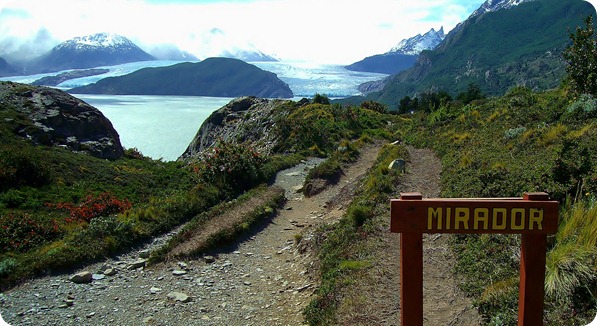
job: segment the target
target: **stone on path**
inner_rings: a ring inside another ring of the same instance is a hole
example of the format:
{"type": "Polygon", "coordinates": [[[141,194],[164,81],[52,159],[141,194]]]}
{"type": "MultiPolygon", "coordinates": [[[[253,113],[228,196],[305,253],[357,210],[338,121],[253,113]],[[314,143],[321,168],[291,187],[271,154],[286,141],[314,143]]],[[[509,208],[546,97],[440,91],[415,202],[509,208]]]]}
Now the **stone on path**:
{"type": "Polygon", "coordinates": [[[109,268],[103,271],[103,273],[104,275],[109,276],[113,276],[117,274],[117,270],[112,268],[109,268]]]}
{"type": "Polygon", "coordinates": [[[101,280],[105,278],[107,276],[104,274],[92,274],[92,280],[101,280]]]}
{"type": "Polygon", "coordinates": [[[130,263],[128,269],[132,270],[135,269],[143,267],[147,266],[146,265],[147,260],[145,259],[139,258],[141,259],[137,259],[137,260],[130,263]]]}
{"type": "Polygon", "coordinates": [[[70,279],[73,283],[81,284],[82,283],[90,283],[92,280],[92,273],[88,271],[84,271],[73,275],[70,279]]]}
{"type": "Polygon", "coordinates": [[[186,294],[181,292],[177,292],[173,291],[173,292],[168,293],[167,297],[172,300],[181,302],[185,303],[190,301],[191,299],[191,297],[190,296],[186,294]]]}
{"type": "Polygon", "coordinates": [[[187,274],[187,271],[181,270],[174,270],[173,269],[172,274],[176,276],[181,276],[187,274]]]}

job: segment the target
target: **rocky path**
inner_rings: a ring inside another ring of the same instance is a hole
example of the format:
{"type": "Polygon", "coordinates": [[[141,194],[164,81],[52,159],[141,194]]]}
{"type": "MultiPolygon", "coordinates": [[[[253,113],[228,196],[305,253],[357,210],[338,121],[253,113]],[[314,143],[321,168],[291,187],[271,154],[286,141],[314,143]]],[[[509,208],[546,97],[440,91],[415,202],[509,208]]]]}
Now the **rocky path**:
{"type": "Polygon", "coordinates": [[[130,253],[88,266],[80,271],[91,272],[92,282],[77,284],[70,280],[71,275],[60,275],[32,280],[0,295],[0,314],[5,321],[13,325],[300,325],[303,320],[302,311],[309,301],[316,286],[308,271],[314,258],[308,253],[300,253],[297,241],[309,239],[315,226],[323,222],[331,222],[342,215],[358,180],[374,162],[380,147],[374,146],[364,149],[360,159],[347,170],[339,183],[310,198],[305,198],[296,192],[296,187],[302,184],[307,172],[317,161],[309,161],[279,174],[276,183],[286,189],[287,203],[273,220],[239,243],[210,254],[213,258],[168,262],[146,267],[143,258],[151,250],[162,246],[176,231],[159,238],[142,248],[134,249],[130,253]]]}
{"type": "MultiPolygon", "coordinates": [[[[380,147],[375,146],[364,149],[360,159],[347,170],[339,183],[310,198],[305,198],[295,190],[301,185],[308,170],[317,164],[318,160],[311,160],[280,173],[275,183],[285,189],[288,200],[278,215],[265,225],[237,243],[213,253],[203,259],[173,261],[145,267],[143,259],[149,251],[161,247],[177,230],[155,239],[152,243],[101,263],[90,265],[80,271],[91,271],[93,280],[89,283],[77,284],[70,280],[71,275],[61,275],[36,279],[0,295],[0,316],[11,325],[299,325],[303,322],[302,311],[309,301],[317,285],[309,271],[315,257],[309,252],[300,253],[300,242],[310,238],[316,226],[323,222],[330,223],[341,217],[355,190],[359,180],[373,164],[380,147]],[[101,272],[111,268],[111,273],[101,272]]],[[[399,235],[387,232],[376,244],[375,266],[347,294],[348,300],[367,300],[358,310],[343,311],[341,307],[338,312],[340,324],[355,325],[400,325],[399,235]]],[[[447,246],[447,236],[425,235],[424,240],[424,325],[479,325],[480,319],[470,302],[459,290],[451,274],[452,258],[447,246]]],[[[419,191],[426,197],[440,196],[439,179],[441,164],[431,151],[410,148],[411,159],[400,192],[419,191]]]]}

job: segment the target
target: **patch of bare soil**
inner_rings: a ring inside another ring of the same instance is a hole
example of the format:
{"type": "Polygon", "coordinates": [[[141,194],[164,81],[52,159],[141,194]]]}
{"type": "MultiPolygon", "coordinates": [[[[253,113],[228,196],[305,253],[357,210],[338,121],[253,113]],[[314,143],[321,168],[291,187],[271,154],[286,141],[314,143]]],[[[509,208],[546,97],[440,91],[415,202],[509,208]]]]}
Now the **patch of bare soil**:
{"type": "Polygon", "coordinates": [[[232,230],[236,226],[242,223],[246,218],[246,214],[250,212],[255,208],[270,202],[284,191],[281,187],[273,186],[267,189],[261,196],[251,198],[246,201],[239,204],[224,213],[209,220],[200,227],[186,233],[187,240],[173,247],[168,254],[169,259],[184,256],[190,256],[208,246],[211,239],[215,237],[224,230],[232,230]]]}
{"type": "MultiPolygon", "coordinates": [[[[401,325],[400,314],[400,234],[389,233],[389,213],[383,223],[388,231],[373,241],[367,243],[367,251],[374,253],[366,259],[372,261],[373,267],[361,272],[358,283],[345,294],[345,304],[340,306],[339,313],[340,324],[347,325],[401,325]]],[[[471,302],[459,289],[452,272],[454,259],[448,247],[446,235],[424,235],[423,243],[424,257],[424,325],[479,325],[481,320],[471,302]]],[[[441,163],[431,150],[409,148],[410,159],[407,163],[404,180],[400,187],[400,192],[420,192],[425,198],[440,197],[440,183],[441,163]]]]}

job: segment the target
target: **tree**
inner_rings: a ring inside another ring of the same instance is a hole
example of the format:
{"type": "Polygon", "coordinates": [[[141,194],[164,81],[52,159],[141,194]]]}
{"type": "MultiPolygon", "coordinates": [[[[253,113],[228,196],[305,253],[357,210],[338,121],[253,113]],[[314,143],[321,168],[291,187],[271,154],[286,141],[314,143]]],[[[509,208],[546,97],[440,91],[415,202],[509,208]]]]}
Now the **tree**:
{"type": "Polygon", "coordinates": [[[330,100],[327,95],[323,94],[316,93],[313,98],[313,103],[320,104],[328,105],[330,104],[330,100]]]}
{"type": "Polygon", "coordinates": [[[380,103],[373,101],[366,101],[361,103],[361,108],[370,110],[385,114],[386,113],[388,113],[388,110],[386,106],[380,103]]]}
{"type": "Polygon", "coordinates": [[[457,95],[457,100],[460,101],[465,104],[468,104],[475,100],[481,99],[485,98],[479,87],[476,84],[470,83],[466,91],[461,93],[457,95]]]}
{"type": "Polygon", "coordinates": [[[567,63],[566,69],[568,74],[568,81],[574,93],[579,94],[588,94],[597,95],[597,37],[593,25],[593,20],[592,16],[588,16],[585,20],[586,28],[578,27],[575,32],[569,34],[572,43],[563,51],[563,56],[567,63]]]}

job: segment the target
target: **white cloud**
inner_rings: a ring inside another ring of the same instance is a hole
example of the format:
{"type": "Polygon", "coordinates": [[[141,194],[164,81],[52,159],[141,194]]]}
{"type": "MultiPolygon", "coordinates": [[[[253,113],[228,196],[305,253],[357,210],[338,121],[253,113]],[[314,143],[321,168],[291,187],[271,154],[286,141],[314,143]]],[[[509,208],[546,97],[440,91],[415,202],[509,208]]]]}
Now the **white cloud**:
{"type": "Polygon", "coordinates": [[[0,35],[13,36],[23,40],[34,35],[42,28],[46,28],[52,36],[60,40],[100,32],[114,32],[124,35],[142,46],[159,43],[174,43],[183,49],[200,56],[205,46],[205,33],[213,28],[219,28],[232,38],[247,43],[251,43],[267,54],[274,54],[281,58],[336,63],[350,63],[371,55],[387,51],[403,39],[443,25],[447,31],[464,19],[485,0],[370,0],[366,1],[320,0],[259,0],[238,2],[220,1],[152,4],[139,0],[20,0],[4,2],[7,9],[0,12],[0,35]],[[29,16],[16,15],[20,12],[29,16]]]}

